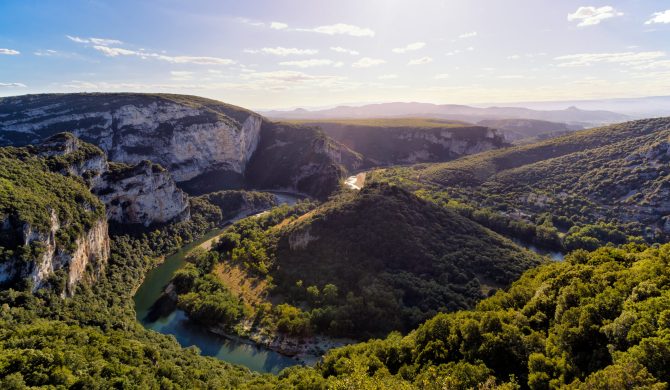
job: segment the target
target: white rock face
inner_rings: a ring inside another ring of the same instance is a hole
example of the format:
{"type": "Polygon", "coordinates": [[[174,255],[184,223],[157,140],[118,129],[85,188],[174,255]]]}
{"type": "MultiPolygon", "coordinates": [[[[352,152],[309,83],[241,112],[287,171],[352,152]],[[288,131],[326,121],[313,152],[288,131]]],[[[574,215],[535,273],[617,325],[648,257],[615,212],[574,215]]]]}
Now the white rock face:
{"type": "Polygon", "coordinates": [[[33,291],[45,286],[47,280],[54,272],[62,269],[66,271],[67,278],[64,295],[72,295],[77,283],[88,277],[92,280],[96,279],[102,271],[108,260],[110,251],[110,243],[108,233],[108,226],[106,220],[99,220],[86,232],[75,240],[74,251],[69,251],[59,246],[56,240],[56,234],[61,228],[60,222],[54,212],[52,212],[49,232],[37,232],[28,224],[24,224],[22,230],[22,245],[40,244],[44,251],[33,261],[26,264],[19,260],[7,262],[0,264],[0,281],[4,282],[17,277],[29,277],[33,283],[33,291]],[[94,274],[87,274],[86,269],[90,264],[94,274]]]}
{"type": "Polygon", "coordinates": [[[93,192],[105,203],[108,220],[120,223],[139,224],[146,226],[154,224],[166,223],[176,219],[181,220],[190,218],[190,212],[188,196],[177,187],[169,172],[145,160],[136,166],[127,168],[121,173],[108,172],[103,175],[99,185],[93,188],[93,192]]]}
{"type": "Polygon", "coordinates": [[[177,187],[169,172],[146,160],[134,166],[117,167],[115,171],[110,171],[109,164],[101,151],[88,145],[87,153],[80,153],[74,159],[70,154],[80,152],[82,142],[70,134],[63,133],[53,136],[38,146],[39,154],[44,157],[69,157],[68,165],[64,167],[60,173],[83,177],[92,190],[106,205],[108,220],[120,223],[142,224],[146,226],[168,222],[174,220],[182,220],[189,217],[189,204],[187,195],[177,187]]]}
{"type": "MultiPolygon", "coordinates": [[[[36,140],[53,133],[53,127],[59,127],[60,131],[70,131],[83,140],[97,145],[106,152],[109,160],[131,164],[136,164],[144,160],[151,160],[167,168],[178,182],[190,180],[214,168],[243,173],[247,162],[255,150],[258,143],[262,118],[249,112],[244,120],[236,121],[224,115],[197,105],[178,104],[170,100],[138,96],[113,95],[100,97],[77,96],[75,103],[63,97],[63,103],[46,105],[40,108],[25,109],[7,119],[0,120],[0,132],[16,132],[34,136],[36,140]],[[90,100],[100,101],[93,105],[90,100]],[[133,103],[120,105],[124,102],[133,103]]],[[[19,107],[26,104],[26,98],[15,103],[19,107]]],[[[0,144],[4,140],[0,133],[0,144]]]]}

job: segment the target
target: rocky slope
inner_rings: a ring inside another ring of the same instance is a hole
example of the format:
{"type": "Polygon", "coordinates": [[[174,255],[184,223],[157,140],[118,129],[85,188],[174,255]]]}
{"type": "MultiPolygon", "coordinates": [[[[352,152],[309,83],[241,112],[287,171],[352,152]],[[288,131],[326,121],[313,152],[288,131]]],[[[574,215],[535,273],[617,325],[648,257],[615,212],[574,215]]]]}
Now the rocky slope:
{"type": "Polygon", "coordinates": [[[325,121],[300,121],[301,124],[320,127],[330,137],[367,158],[366,165],[371,166],[447,161],[466,155],[499,148],[506,145],[504,139],[496,130],[481,126],[475,126],[460,122],[434,120],[415,118],[397,118],[393,119],[341,120],[325,121]]]}
{"type": "Polygon", "coordinates": [[[104,206],[80,180],[51,172],[44,159],[33,155],[22,149],[0,148],[0,282],[4,285],[17,283],[28,286],[35,290],[48,285],[67,295],[73,294],[76,284],[84,280],[94,281],[105,265],[109,256],[110,247],[104,206]]]}

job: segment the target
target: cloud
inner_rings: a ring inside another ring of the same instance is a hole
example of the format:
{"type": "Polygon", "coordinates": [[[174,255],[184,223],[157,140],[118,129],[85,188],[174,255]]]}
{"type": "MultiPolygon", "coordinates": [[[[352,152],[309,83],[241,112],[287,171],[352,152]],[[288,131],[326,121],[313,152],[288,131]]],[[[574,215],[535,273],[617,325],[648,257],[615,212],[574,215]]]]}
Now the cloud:
{"type": "Polygon", "coordinates": [[[378,76],[378,79],[383,80],[397,79],[398,77],[398,75],[396,74],[386,74],[378,76]]]}
{"type": "Polygon", "coordinates": [[[313,32],[318,33],[329,35],[346,35],[358,37],[372,37],[376,34],[372,29],[341,23],[336,24],[320,26],[315,28],[309,29],[294,29],[297,31],[313,32]]]}
{"type": "Polygon", "coordinates": [[[511,55],[507,57],[507,59],[512,60],[517,60],[521,58],[521,57],[522,56],[514,54],[516,55],[511,55]]]}
{"type": "Polygon", "coordinates": [[[6,83],[0,82],[0,88],[24,88],[28,86],[24,85],[26,84],[13,82],[11,83],[6,83]]]}
{"type": "Polygon", "coordinates": [[[110,57],[125,56],[129,56],[138,55],[141,53],[136,51],[121,48],[117,48],[95,45],[97,46],[93,46],[94,49],[101,52],[106,56],[110,57]]]}
{"type": "Polygon", "coordinates": [[[107,46],[114,45],[119,45],[123,43],[122,41],[114,39],[96,38],[93,37],[89,38],[83,38],[76,36],[65,35],[66,37],[72,41],[79,43],[91,43],[95,45],[107,46]]]}
{"type": "Polygon", "coordinates": [[[410,60],[408,63],[408,65],[420,65],[427,64],[433,62],[433,60],[432,58],[428,56],[426,56],[419,58],[410,60]]]}
{"type": "Polygon", "coordinates": [[[385,63],[386,61],[382,59],[376,59],[368,57],[364,57],[359,60],[353,63],[351,67],[358,68],[366,68],[380,65],[385,63]]]}
{"type": "Polygon", "coordinates": [[[301,68],[308,68],[313,67],[333,65],[335,63],[331,60],[327,59],[311,59],[307,60],[288,61],[280,62],[279,65],[284,66],[293,66],[301,68]]]}
{"type": "Polygon", "coordinates": [[[288,24],[283,23],[279,22],[271,22],[270,27],[272,29],[278,30],[282,30],[288,28],[288,24]]]}
{"type": "Polygon", "coordinates": [[[193,79],[194,72],[188,71],[172,71],[170,72],[171,76],[171,79],[174,80],[181,80],[179,81],[185,80],[189,80],[193,79]]]}
{"type": "Polygon", "coordinates": [[[602,21],[611,18],[624,15],[623,13],[618,11],[611,6],[605,6],[597,8],[592,6],[583,6],[578,8],[575,12],[567,15],[567,21],[579,21],[578,26],[581,27],[597,25],[602,21]]]}
{"type": "Polygon", "coordinates": [[[518,75],[514,74],[512,75],[502,75],[497,77],[500,79],[523,79],[526,77],[522,75],[518,75]]]}
{"type": "Polygon", "coordinates": [[[611,63],[635,66],[642,66],[660,58],[665,57],[665,53],[661,51],[650,51],[648,52],[629,52],[607,53],[584,53],[560,56],[555,58],[560,63],[556,66],[563,67],[579,67],[590,66],[596,63],[611,63]]]}
{"type": "Polygon", "coordinates": [[[234,19],[241,23],[252,26],[257,27],[264,27],[265,25],[265,23],[258,21],[246,18],[240,18],[242,17],[234,19]]]}
{"type": "Polygon", "coordinates": [[[391,49],[395,53],[401,54],[409,51],[413,51],[418,50],[424,47],[425,47],[426,43],[424,42],[415,42],[407,45],[403,47],[391,49]]]}
{"type": "Polygon", "coordinates": [[[19,55],[20,53],[19,51],[11,49],[4,48],[0,48],[0,55],[19,55]]]}
{"type": "Polygon", "coordinates": [[[171,56],[140,50],[142,51],[137,51],[120,48],[95,45],[93,48],[98,51],[109,57],[128,56],[133,56],[145,59],[154,59],[171,63],[180,64],[214,65],[228,65],[236,63],[233,60],[224,58],[201,56],[171,56]]]}
{"type": "Polygon", "coordinates": [[[646,25],[653,24],[670,24],[670,9],[667,10],[659,12],[655,12],[650,19],[645,22],[646,25]]]}
{"type": "Polygon", "coordinates": [[[251,49],[245,49],[244,52],[252,54],[261,53],[275,55],[279,56],[298,55],[313,55],[318,53],[318,50],[309,49],[289,48],[279,46],[274,48],[266,47],[259,50],[251,49]]]}
{"type": "Polygon", "coordinates": [[[475,31],[471,31],[473,32],[464,33],[458,36],[459,39],[463,39],[476,37],[479,34],[475,31]]]}
{"type": "Polygon", "coordinates": [[[352,55],[359,55],[359,52],[357,51],[348,49],[341,47],[337,46],[339,47],[330,47],[331,50],[340,53],[344,53],[352,55]]]}
{"type": "Polygon", "coordinates": [[[268,89],[278,91],[299,88],[327,88],[332,91],[335,90],[349,89],[357,87],[360,84],[347,81],[345,77],[340,76],[320,75],[312,75],[297,71],[279,70],[281,71],[257,72],[245,74],[241,76],[245,82],[239,87],[244,89],[253,90],[267,91],[268,89]]]}
{"type": "Polygon", "coordinates": [[[436,74],[434,77],[434,79],[446,79],[450,78],[450,75],[445,73],[441,73],[443,74],[436,74]]]}
{"type": "Polygon", "coordinates": [[[56,56],[60,53],[59,52],[55,50],[48,49],[46,50],[39,50],[33,53],[34,55],[38,56],[42,56],[46,57],[51,56],[56,56]]]}

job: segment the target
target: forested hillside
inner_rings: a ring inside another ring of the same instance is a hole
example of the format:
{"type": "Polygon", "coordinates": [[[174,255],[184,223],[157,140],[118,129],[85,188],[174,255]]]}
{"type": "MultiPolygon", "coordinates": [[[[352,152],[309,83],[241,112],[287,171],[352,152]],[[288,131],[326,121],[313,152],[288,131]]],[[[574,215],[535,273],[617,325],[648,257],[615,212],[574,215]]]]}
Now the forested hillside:
{"type": "Polygon", "coordinates": [[[400,184],[413,190],[421,190],[422,195],[444,205],[448,205],[497,231],[545,246],[565,250],[580,248],[593,249],[608,242],[619,244],[631,241],[665,242],[670,232],[668,221],[667,185],[670,172],[665,166],[668,160],[670,129],[670,119],[662,118],[632,122],[577,132],[570,135],[533,144],[488,152],[442,164],[422,165],[376,172],[368,178],[400,184]]]}

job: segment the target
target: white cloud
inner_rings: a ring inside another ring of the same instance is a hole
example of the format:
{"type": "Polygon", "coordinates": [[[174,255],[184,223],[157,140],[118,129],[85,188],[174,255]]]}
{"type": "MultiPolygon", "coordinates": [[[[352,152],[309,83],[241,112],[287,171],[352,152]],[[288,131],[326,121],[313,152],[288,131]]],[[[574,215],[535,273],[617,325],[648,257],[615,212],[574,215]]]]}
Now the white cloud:
{"type": "Polygon", "coordinates": [[[581,27],[597,25],[602,21],[611,18],[623,15],[623,13],[618,11],[611,6],[605,6],[597,8],[592,6],[584,6],[578,8],[574,13],[568,14],[567,19],[569,21],[579,21],[578,26],[581,27]]]}
{"type": "Polygon", "coordinates": [[[24,88],[28,86],[24,85],[26,84],[13,82],[11,83],[4,83],[0,82],[0,88],[24,88]]]}
{"type": "Polygon", "coordinates": [[[265,23],[259,21],[253,20],[246,18],[236,18],[237,21],[244,24],[256,27],[261,27],[265,26],[265,23]]]}
{"type": "Polygon", "coordinates": [[[253,49],[245,49],[244,52],[252,54],[261,53],[275,55],[279,56],[298,55],[313,55],[318,53],[318,50],[309,49],[289,48],[279,46],[274,48],[266,47],[259,50],[253,49]]]}
{"type": "Polygon", "coordinates": [[[428,56],[426,56],[419,58],[410,60],[408,63],[408,65],[420,65],[427,64],[433,62],[433,60],[432,58],[428,56]]]}
{"type": "Polygon", "coordinates": [[[523,79],[526,77],[522,75],[502,75],[497,77],[500,79],[523,79]]]}
{"type": "Polygon", "coordinates": [[[170,72],[171,76],[171,80],[189,80],[193,79],[194,72],[188,71],[172,71],[170,72]]]}
{"type": "Polygon", "coordinates": [[[384,64],[386,61],[382,59],[376,59],[368,57],[364,57],[359,60],[353,63],[351,67],[358,68],[366,68],[384,64]]]}
{"type": "Polygon", "coordinates": [[[83,38],[76,36],[65,35],[66,37],[72,41],[79,43],[91,43],[95,45],[107,46],[114,45],[118,45],[123,43],[122,41],[114,39],[97,38],[93,37],[89,38],[83,38]]]}
{"type": "Polygon", "coordinates": [[[650,52],[630,52],[608,53],[584,53],[560,56],[555,58],[560,63],[556,66],[563,67],[575,67],[590,66],[596,63],[612,63],[633,66],[642,66],[660,58],[665,57],[665,53],[661,51],[652,51],[650,52]]]}
{"type": "Polygon", "coordinates": [[[48,49],[46,50],[39,50],[33,53],[34,55],[38,56],[42,56],[46,57],[50,56],[54,56],[58,55],[58,52],[55,50],[48,49]]]}
{"type": "Polygon", "coordinates": [[[436,74],[434,77],[434,79],[447,79],[451,76],[449,74],[443,73],[441,74],[436,74]]]}
{"type": "Polygon", "coordinates": [[[144,51],[137,51],[120,48],[101,46],[93,46],[93,48],[98,51],[109,57],[126,56],[135,56],[144,59],[155,59],[171,63],[180,64],[214,65],[228,65],[236,63],[233,60],[224,58],[201,56],[172,56],[144,51]]]}
{"type": "Polygon", "coordinates": [[[659,12],[655,12],[650,19],[645,22],[645,24],[649,25],[650,24],[670,24],[670,9],[667,10],[659,12]]]}
{"type": "Polygon", "coordinates": [[[19,51],[11,49],[4,48],[0,48],[0,55],[19,55],[20,53],[19,51]]]}
{"type": "Polygon", "coordinates": [[[383,80],[397,79],[398,77],[398,75],[396,74],[386,74],[378,76],[378,79],[383,80]]]}
{"type": "Polygon", "coordinates": [[[425,47],[426,43],[424,42],[415,42],[407,45],[403,47],[397,48],[392,49],[393,52],[401,54],[409,51],[413,51],[418,50],[424,47],[425,47]]]}
{"type": "Polygon", "coordinates": [[[120,48],[116,48],[96,45],[92,48],[101,52],[106,56],[110,57],[125,56],[131,56],[138,55],[141,53],[136,51],[120,48]]]}
{"type": "Polygon", "coordinates": [[[340,53],[344,53],[352,55],[359,55],[359,52],[357,51],[348,49],[341,47],[337,46],[339,47],[330,47],[331,50],[340,53]]]}
{"type": "Polygon", "coordinates": [[[461,53],[461,50],[457,49],[446,53],[447,56],[453,56],[458,54],[461,53]]]}
{"type": "Polygon", "coordinates": [[[270,27],[272,29],[278,30],[282,30],[288,28],[288,24],[283,23],[279,22],[271,22],[270,27]]]}
{"type": "Polygon", "coordinates": [[[280,62],[279,65],[284,66],[293,66],[301,68],[308,68],[313,67],[333,65],[335,63],[331,60],[327,59],[311,59],[307,60],[288,61],[280,62]]]}
{"type": "Polygon", "coordinates": [[[479,34],[475,31],[472,32],[464,33],[458,36],[459,39],[463,39],[476,37],[479,34]]]}
{"type": "Polygon", "coordinates": [[[522,56],[514,54],[516,55],[511,55],[507,57],[507,59],[512,60],[517,60],[521,58],[521,57],[522,56]]]}
{"type": "Polygon", "coordinates": [[[300,31],[313,32],[330,35],[346,35],[358,37],[372,37],[376,34],[372,29],[341,23],[336,23],[338,24],[320,26],[315,28],[309,29],[296,29],[296,31],[300,31]]]}

